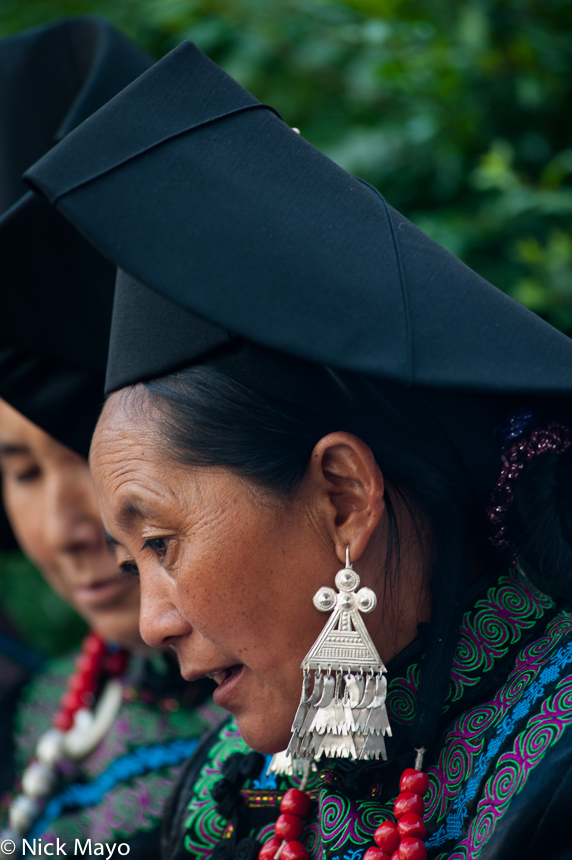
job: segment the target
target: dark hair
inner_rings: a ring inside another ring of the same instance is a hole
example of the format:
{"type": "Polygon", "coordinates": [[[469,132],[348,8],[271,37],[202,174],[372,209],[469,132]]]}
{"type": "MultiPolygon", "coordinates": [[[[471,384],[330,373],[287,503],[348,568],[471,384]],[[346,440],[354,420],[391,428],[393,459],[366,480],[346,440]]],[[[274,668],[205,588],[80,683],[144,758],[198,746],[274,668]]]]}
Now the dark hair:
{"type": "Polygon", "coordinates": [[[540,587],[557,597],[569,596],[572,576],[572,446],[564,453],[547,452],[538,456],[527,465],[516,485],[513,500],[508,510],[505,522],[507,536],[517,555],[525,561],[526,570],[540,587]]]}
{"type": "Polygon", "coordinates": [[[332,431],[343,430],[355,433],[369,445],[384,475],[389,535],[386,571],[392,558],[399,565],[400,544],[393,501],[398,496],[406,504],[420,533],[419,515],[431,530],[431,560],[426,571],[432,592],[432,614],[430,624],[423,626],[427,654],[422,675],[417,711],[411,739],[414,746],[427,748],[434,744],[443,702],[448,690],[450,668],[457,640],[470,557],[475,550],[477,517],[472,516],[474,501],[462,475],[456,480],[413,452],[406,438],[399,443],[385,439],[382,428],[367,420],[356,411],[351,418],[334,402],[329,409],[301,406],[278,397],[259,394],[208,365],[198,365],[143,384],[150,402],[160,406],[154,419],[166,446],[168,456],[186,466],[223,466],[279,499],[290,499],[300,484],[312,451],[318,440],[332,431]]]}

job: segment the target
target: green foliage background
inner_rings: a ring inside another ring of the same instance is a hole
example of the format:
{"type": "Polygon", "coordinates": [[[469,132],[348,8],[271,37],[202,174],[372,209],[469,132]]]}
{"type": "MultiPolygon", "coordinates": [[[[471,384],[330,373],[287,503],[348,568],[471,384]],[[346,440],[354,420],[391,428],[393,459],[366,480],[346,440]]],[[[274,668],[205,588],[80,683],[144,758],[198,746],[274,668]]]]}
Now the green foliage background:
{"type": "Polygon", "coordinates": [[[345,168],[372,182],[399,210],[488,279],[568,333],[572,333],[572,68],[571,7],[567,0],[365,0],[2,0],[0,7],[0,37],[73,14],[96,13],[106,17],[158,58],[185,39],[190,39],[261,99],[275,105],[289,124],[299,127],[304,136],[345,168]]]}

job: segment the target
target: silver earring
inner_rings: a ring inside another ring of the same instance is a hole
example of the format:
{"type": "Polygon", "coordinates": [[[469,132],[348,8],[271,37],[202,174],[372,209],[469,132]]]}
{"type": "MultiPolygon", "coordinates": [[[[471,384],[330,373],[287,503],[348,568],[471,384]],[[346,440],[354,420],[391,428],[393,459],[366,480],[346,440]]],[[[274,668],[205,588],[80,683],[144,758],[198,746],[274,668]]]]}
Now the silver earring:
{"type": "Polygon", "coordinates": [[[392,735],[385,704],[387,685],[384,665],[360,615],[374,610],[377,604],[376,594],[366,586],[358,590],[361,578],[352,568],[348,546],[346,550],[346,567],[336,573],[335,582],[338,594],[330,587],[321,587],[313,598],[314,606],[323,613],[333,611],[324,628],[302,663],[303,685],[301,701],[292,726],[292,736],[287,752],[293,759],[318,758],[322,755],[363,760],[387,758],[384,735],[392,735]]]}

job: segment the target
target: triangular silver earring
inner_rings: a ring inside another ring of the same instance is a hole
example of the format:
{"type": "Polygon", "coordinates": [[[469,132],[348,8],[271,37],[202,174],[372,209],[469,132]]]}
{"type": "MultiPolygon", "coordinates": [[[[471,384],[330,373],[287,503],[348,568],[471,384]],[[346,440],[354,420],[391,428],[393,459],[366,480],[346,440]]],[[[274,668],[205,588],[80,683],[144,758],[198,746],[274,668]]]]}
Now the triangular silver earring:
{"type": "Polygon", "coordinates": [[[342,757],[362,760],[387,758],[384,735],[392,735],[385,704],[387,684],[384,674],[386,670],[360,614],[373,611],[378,603],[375,593],[366,586],[358,590],[361,578],[352,568],[348,546],[346,550],[346,567],[336,573],[335,582],[338,594],[330,587],[321,587],[313,598],[314,606],[323,613],[333,611],[324,628],[302,663],[304,675],[301,701],[292,726],[292,736],[287,753],[294,758],[342,757]]]}

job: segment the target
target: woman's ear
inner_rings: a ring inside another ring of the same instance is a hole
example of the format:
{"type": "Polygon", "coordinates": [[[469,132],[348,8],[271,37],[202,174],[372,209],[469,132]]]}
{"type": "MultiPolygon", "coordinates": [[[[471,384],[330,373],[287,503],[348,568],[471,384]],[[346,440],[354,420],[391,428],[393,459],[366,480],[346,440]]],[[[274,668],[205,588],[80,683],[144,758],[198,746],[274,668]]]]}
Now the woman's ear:
{"type": "Polygon", "coordinates": [[[358,437],[346,432],[335,432],[323,437],[314,448],[304,479],[305,488],[311,495],[313,504],[324,521],[334,545],[338,559],[345,564],[346,548],[349,544],[351,560],[357,560],[362,555],[385,512],[383,476],[370,448],[358,437]]]}

